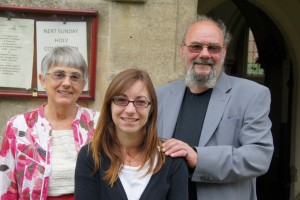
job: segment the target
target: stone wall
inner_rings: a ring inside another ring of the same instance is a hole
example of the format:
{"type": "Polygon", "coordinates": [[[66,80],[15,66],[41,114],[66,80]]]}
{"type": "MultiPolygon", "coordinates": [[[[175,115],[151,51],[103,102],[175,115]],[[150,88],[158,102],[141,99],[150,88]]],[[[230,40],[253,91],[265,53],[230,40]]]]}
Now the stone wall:
{"type": "MultiPolygon", "coordinates": [[[[188,21],[195,17],[197,12],[197,0],[56,0],[52,1],[48,0],[0,0],[2,5],[20,6],[46,8],[96,10],[99,14],[97,63],[96,70],[96,83],[95,100],[82,100],[77,103],[100,111],[105,91],[113,76],[124,69],[132,67],[141,68],[147,70],[150,74],[155,86],[161,85],[169,81],[176,79],[181,78],[183,74],[183,69],[178,51],[182,33],[188,21]]],[[[6,123],[15,114],[24,112],[37,107],[46,101],[46,99],[0,97],[0,137],[4,134],[6,123]]]]}

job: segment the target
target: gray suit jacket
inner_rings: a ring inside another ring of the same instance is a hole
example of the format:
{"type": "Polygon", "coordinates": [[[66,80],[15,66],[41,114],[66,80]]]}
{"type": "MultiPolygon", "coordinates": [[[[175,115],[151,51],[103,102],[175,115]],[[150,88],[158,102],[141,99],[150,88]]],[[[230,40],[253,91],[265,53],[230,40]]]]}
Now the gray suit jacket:
{"type": "MultiPolygon", "coordinates": [[[[204,122],[199,142],[197,149],[198,159],[196,167],[191,177],[197,184],[197,196],[199,200],[256,200],[256,177],[266,173],[269,167],[274,149],[271,128],[271,122],[268,116],[269,114],[271,98],[269,89],[263,86],[251,81],[226,75],[222,73],[219,78],[211,96],[204,122]]],[[[158,98],[158,133],[160,137],[167,138],[171,138],[173,134],[186,87],[184,81],[180,80],[158,88],[156,90],[158,98]]]]}

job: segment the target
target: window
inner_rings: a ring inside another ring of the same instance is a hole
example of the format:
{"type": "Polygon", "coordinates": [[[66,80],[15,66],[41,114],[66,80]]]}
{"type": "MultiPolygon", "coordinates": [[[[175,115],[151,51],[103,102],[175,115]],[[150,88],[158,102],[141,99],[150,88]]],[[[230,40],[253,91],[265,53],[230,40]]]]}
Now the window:
{"type": "Polygon", "coordinates": [[[251,76],[264,77],[264,70],[265,69],[261,68],[260,64],[256,62],[258,58],[259,57],[257,48],[255,40],[252,32],[250,28],[249,30],[248,43],[247,68],[247,76],[251,76]]]}

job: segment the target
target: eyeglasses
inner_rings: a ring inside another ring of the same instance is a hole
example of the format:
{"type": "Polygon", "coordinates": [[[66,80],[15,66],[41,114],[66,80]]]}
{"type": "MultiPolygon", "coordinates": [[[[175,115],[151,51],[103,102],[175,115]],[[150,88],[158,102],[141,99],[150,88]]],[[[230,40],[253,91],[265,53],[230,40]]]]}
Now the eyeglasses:
{"type": "Polygon", "coordinates": [[[70,74],[68,74],[63,71],[55,71],[51,73],[46,73],[46,75],[50,75],[53,80],[57,82],[61,82],[64,81],[67,76],[68,76],[71,82],[75,84],[79,84],[83,82],[83,78],[82,75],[76,72],[74,72],[70,74]]]}
{"type": "Polygon", "coordinates": [[[215,54],[220,53],[223,47],[218,45],[208,44],[196,44],[186,45],[184,42],[183,45],[187,46],[189,51],[192,53],[199,53],[205,48],[207,48],[207,51],[212,54],[215,54]]]}
{"type": "Polygon", "coordinates": [[[151,104],[148,100],[144,99],[136,99],[132,101],[127,98],[128,97],[122,96],[116,96],[112,98],[114,103],[115,104],[119,106],[125,107],[130,103],[134,103],[132,104],[136,107],[134,108],[146,108],[151,104]]]}

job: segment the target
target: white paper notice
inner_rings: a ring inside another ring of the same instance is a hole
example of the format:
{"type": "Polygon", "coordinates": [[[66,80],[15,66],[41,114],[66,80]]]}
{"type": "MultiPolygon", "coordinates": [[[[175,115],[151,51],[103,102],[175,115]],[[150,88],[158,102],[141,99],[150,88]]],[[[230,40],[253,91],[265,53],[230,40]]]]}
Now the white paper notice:
{"type": "MultiPolygon", "coordinates": [[[[41,64],[42,60],[47,53],[52,49],[57,46],[63,46],[67,45],[75,48],[82,53],[83,56],[87,63],[87,31],[86,22],[65,22],[58,21],[60,22],[52,21],[37,21],[36,24],[37,51],[37,77],[40,73],[41,69],[41,64]]],[[[43,87],[38,82],[38,91],[44,91],[43,87]]]]}
{"type": "Polygon", "coordinates": [[[33,61],[34,53],[34,20],[28,19],[21,19],[13,18],[9,19],[0,17],[0,87],[17,88],[31,89],[32,79],[33,61]]]}

